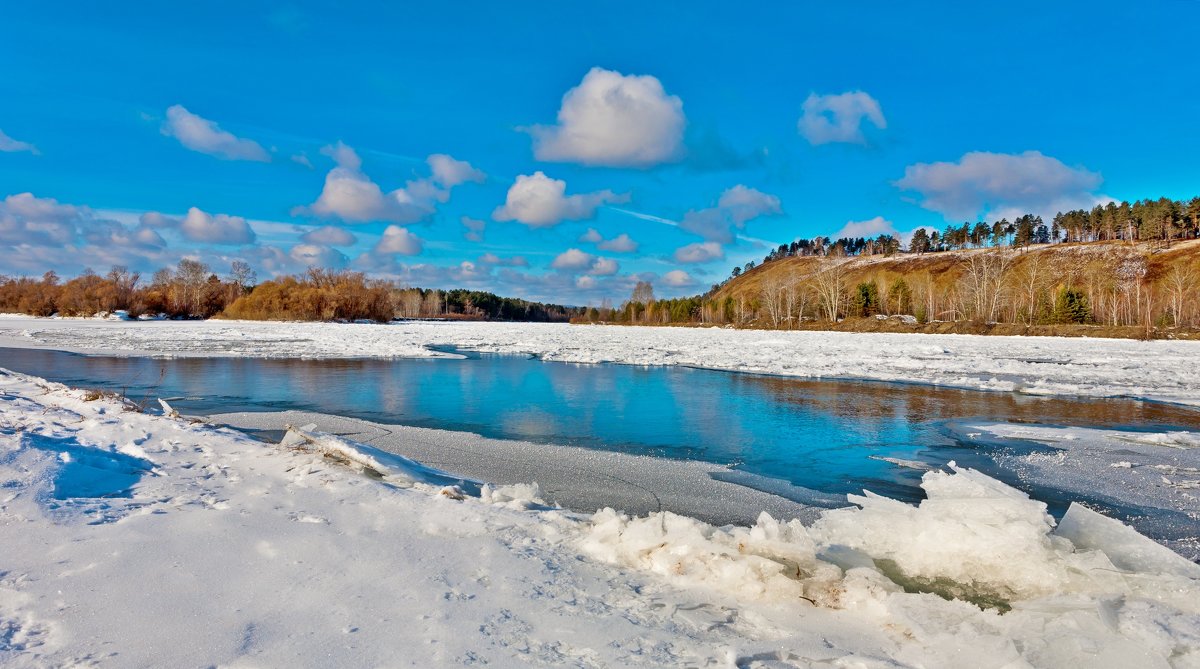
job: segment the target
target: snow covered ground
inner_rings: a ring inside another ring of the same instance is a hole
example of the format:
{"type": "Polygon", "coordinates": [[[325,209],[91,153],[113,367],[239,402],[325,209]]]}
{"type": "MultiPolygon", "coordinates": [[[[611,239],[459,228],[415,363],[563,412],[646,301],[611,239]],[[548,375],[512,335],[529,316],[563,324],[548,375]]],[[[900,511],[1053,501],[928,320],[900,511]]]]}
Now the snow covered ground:
{"type": "Polygon", "coordinates": [[[1200,567],[1104,517],[1074,506],[1056,529],[1042,504],[974,471],[929,472],[923,482],[929,498],[917,507],[873,496],[851,498],[857,508],[827,512],[811,527],[761,517],[754,527],[715,527],[668,512],[634,519],[609,510],[585,517],[537,506],[533,486],[484,487],[480,497],[462,496],[435,472],[379,451],[327,436],[274,447],[229,430],[125,410],[119,402],[14,373],[0,373],[0,664],[7,666],[399,666],[494,665],[782,667],[1200,667],[1200,567]]]}
{"type": "Polygon", "coordinates": [[[429,347],[455,347],[485,352],[526,353],[564,362],[612,362],[643,365],[680,365],[814,378],[851,378],[909,382],[1046,395],[1127,396],[1200,406],[1200,342],[1065,338],[865,333],[747,331],[743,330],[485,323],[414,322],[385,325],[216,321],[196,322],[116,322],[93,319],[39,319],[9,316],[0,319],[0,346],[31,347],[87,352],[188,356],[207,355],[322,358],[339,357],[432,357],[449,355],[429,347]]]}

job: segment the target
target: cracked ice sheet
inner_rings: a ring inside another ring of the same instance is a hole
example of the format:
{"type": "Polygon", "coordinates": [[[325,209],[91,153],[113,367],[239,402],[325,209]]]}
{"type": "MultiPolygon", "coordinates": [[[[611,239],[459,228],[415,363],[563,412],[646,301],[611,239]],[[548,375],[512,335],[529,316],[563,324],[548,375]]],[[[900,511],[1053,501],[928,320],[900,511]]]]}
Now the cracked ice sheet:
{"type": "Polygon", "coordinates": [[[1135,526],[1149,534],[1164,538],[1167,545],[1190,559],[1200,559],[1200,433],[1185,431],[1156,432],[1008,423],[971,423],[950,425],[949,429],[964,441],[973,441],[996,448],[993,457],[999,466],[1009,470],[1031,485],[1100,500],[1127,511],[1135,526]],[[1028,445],[1042,446],[1030,452],[1028,445]]]}
{"type": "Polygon", "coordinates": [[[853,499],[864,509],[828,512],[812,527],[762,517],[754,527],[717,528],[674,513],[632,519],[608,510],[589,516],[523,509],[508,492],[455,501],[429,486],[394,487],[305,450],[270,446],[229,430],[125,411],[112,400],[84,401],[84,393],[23,375],[1,373],[0,383],[0,665],[21,667],[91,664],[122,666],[528,666],[1014,667],[1190,667],[1200,662],[1200,569],[1106,519],[1083,515],[1072,534],[1102,550],[1075,550],[1070,540],[1054,534],[1043,504],[970,470],[926,474],[927,501],[916,507],[872,496],[853,499]],[[928,594],[905,594],[871,564],[885,558],[917,578],[951,577],[1008,593],[1014,610],[1003,615],[928,594]],[[128,488],[123,496],[85,497],[72,485],[54,495],[66,452],[86,455],[96,479],[107,469],[128,488]],[[1102,551],[1115,536],[1117,568],[1102,551]],[[1139,568],[1139,554],[1154,560],[1139,568]]]}
{"type": "Polygon", "coordinates": [[[0,346],[42,348],[92,353],[176,356],[222,356],[291,358],[416,357],[452,357],[430,347],[451,347],[482,352],[532,354],[548,360],[583,363],[610,362],[639,365],[678,365],[809,378],[846,378],[922,383],[982,390],[1096,397],[1124,396],[1200,406],[1200,342],[1036,337],[868,333],[751,331],[710,328],[666,328],[549,324],[431,322],[399,322],[385,325],[224,321],[162,322],[114,322],[95,319],[43,319],[7,315],[0,319],[0,346]]]}

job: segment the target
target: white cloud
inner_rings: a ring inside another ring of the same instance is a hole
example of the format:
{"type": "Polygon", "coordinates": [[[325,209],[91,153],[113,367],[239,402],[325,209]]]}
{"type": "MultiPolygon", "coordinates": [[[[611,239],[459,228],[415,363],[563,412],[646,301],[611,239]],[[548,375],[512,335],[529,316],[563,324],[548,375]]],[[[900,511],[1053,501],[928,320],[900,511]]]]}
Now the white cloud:
{"type": "Polygon", "coordinates": [[[715,207],[687,212],[679,224],[680,227],[709,241],[724,243],[731,243],[735,237],[734,229],[744,229],[746,222],[759,217],[782,214],[780,198],[740,184],[723,191],[715,207]]]}
{"type": "Polygon", "coordinates": [[[637,251],[639,247],[639,243],[635,241],[626,233],[623,233],[612,239],[602,241],[598,244],[598,248],[609,251],[623,253],[629,253],[637,251]]]}
{"type": "Polygon", "coordinates": [[[610,276],[616,274],[619,270],[619,263],[614,259],[602,257],[597,257],[588,270],[588,274],[595,276],[610,276]]]}
{"type": "Polygon", "coordinates": [[[529,267],[529,262],[524,256],[516,256],[505,258],[489,252],[482,255],[477,259],[480,264],[485,265],[515,267],[529,267]]]}
{"type": "Polygon", "coordinates": [[[181,234],[187,239],[198,242],[228,245],[252,243],[256,237],[244,218],[222,214],[212,215],[191,206],[179,227],[181,234]]]}
{"type": "Polygon", "coordinates": [[[26,142],[17,140],[9,136],[0,129],[0,152],[28,152],[36,155],[40,155],[39,151],[33,144],[26,142]]]}
{"type": "Polygon", "coordinates": [[[301,152],[290,156],[290,160],[294,162],[310,169],[314,169],[314,167],[308,156],[303,152],[301,152]]]}
{"type": "Polygon", "coordinates": [[[889,234],[900,237],[892,222],[879,215],[874,218],[862,221],[849,221],[837,232],[831,237],[836,240],[841,238],[876,237],[882,234],[889,234]]]}
{"type": "Polygon", "coordinates": [[[529,130],[533,137],[535,157],[539,160],[558,162],[575,162],[587,165],[623,167],[645,167],[679,159],[683,154],[683,136],[686,123],[682,102],[677,96],[667,94],[659,80],[651,75],[626,75],[596,67],[590,70],[579,85],[565,93],[555,126],[534,126],[529,130]]]}
{"type": "Polygon", "coordinates": [[[579,241],[582,242],[595,244],[604,241],[603,236],[594,228],[589,228],[584,234],[580,236],[579,241]]]}
{"type": "Polygon", "coordinates": [[[593,218],[597,207],[606,203],[627,201],[629,196],[616,194],[609,190],[566,196],[566,181],[548,177],[540,170],[531,175],[519,175],[508,191],[505,204],[493,210],[493,218],[498,221],[514,220],[534,228],[554,226],[566,219],[576,220],[593,218]]]}
{"type": "Polygon", "coordinates": [[[301,240],[306,243],[311,245],[334,246],[350,246],[356,243],[356,237],[346,229],[335,226],[324,226],[307,232],[301,236],[301,240]]]}
{"type": "Polygon", "coordinates": [[[486,176],[483,172],[475,168],[469,162],[457,160],[447,154],[432,154],[426,159],[431,171],[433,180],[446,188],[451,188],[458,185],[469,182],[479,183],[484,181],[486,176]]]}
{"type": "Polygon", "coordinates": [[[158,232],[152,228],[143,226],[131,229],[115,221],[107,220],[94,220],[81,227],[82,237],[89,244],[101,247],[136,247],[146,249],[161,249],[167,246],[166,242],[158,232]]]}
{"type": "Polygon", "coordinates": [[[0,204],[0,244],[43,246],[60,246],[70,244],[75,238],[77,220],[83,212],[80,208],[60,203],[54,199],[37,197],[27,192],[8,196],[0,204]]]}
{"type": "Polygon", "coordinates": [[[173,217],[167,216],[159,212],[151,211],[140,215],[139,220],[140,224],[145,227],[155,229],[173,229],[179,227],[181,220],[173,217]]]}
{"type": "Polygon", "coordinates": [[[882,235],[890,235],[898,239],[903,247],[907,247],[911,241],[913,234],[919,229],[924,229],[928,232],[934,232],[936,228],[929,226],[920,226],[908,231],[900,231],[896,229],[892,221],[877,216],[863,221],[850,221],[830,237],[835,240],[843,238],[870,238],[882,235]]]}
{"type": "Polygon", "coordinates": [[[724,258],[724,251],[722,245],[717,242],[700,242],[690,244],[682,247],[676,250],[673,255],[673,259],[677,262],[684,263],[702,263],[712,260],[724,258]]]}
{"type": "Polygon", "coordinates": [[[291,259],[301,264],[309,267],[330,268],[339,268],[345,266],[348,258],[338,250],[319,244],[297,244],[291,248],[288,254],[291,259]]]}
{"type": "Polygon", "coordinates": [[[810,94],[803,104],[801,117],[798,122],[798,130],[812,145],[831,143],[867,143],[861,127],[864,118],[879,129],[885,129],[887,124],[878,101],[865,92],[853,91],[840,94],[822,95],[810,94]]]}
{"type": "Polygon", "coordinates": [[[621,233],[617,237],[610,239],[606,239],[594,228],[589,228],[579,239],[580,242],[596,244],[598,249],[621,253],[629,253],[634,252],[639,248],[639,244],[635,241],[626,233],[621,233]]]}
{"type": "Polygon", "coordinates": [[[339,141],[336,145],[323,146],[321,153],[333,159],[338,164],[327,175],[323,189],[317,200],[308,207],[297,207],[293,214],[311,213],[319,217],[340,219],[347,222],[385,221],[404,224],[420,221],[434,213],[437,203],[447,201],[452,188],[468,181],[482,181],[485,175],[466,162],[456,160],[444,154],[432,154],[427,160],[431,173],[431,177],[411,180],[404,187],[386,193],[361,170],[361,159],[352,148],[339,141]]]}
{"type": "Polygon", "coordinates": [[[944,215],[949,220],[961,221],[983,215],[998,218],[997,214],[1032,213],[1048,217],[1059,211],[1084,207],[1089,208],[1108,199],[1093,192],[1102,182],[1101,175],[1081,167],[1070,167],[1058,160],[1036,151],[1027,151],[1020,154],[1007,154],[984,152],[968,152],[957,162],[917,163],[906,168],[904,177],[894,183],[899,189],[917,192],[922,197],[921,206],[944,215]]]}
{"type": "Polygon", "coordinates": [[[562,270],[581,270],[589,267],[596,258],[592,255],[577,249],[571,248],[555,257],[551,264],[551,268],[562,270]]]}
{"type": "Polygon", "coordinates": [[[181,105],[176,104],[168,108],[166,114],[167,118],[160,129],[164,135],[175,137],[188,149],[225,159],[270,162],[270,155],[255,141],[238,137],[222,129],[215,123],[190,112],[181,105]]]}
{"type": "Polygon", "coordinates": [[[674,287],[682,287],[689,286],[694,284],[694,279],[686,272],[682,270],[673,270],[666,273],[662,276],[662,280],[666,285],[674,287]]]}
{"type": "Polygon", "coordinates": [[[361,159],[354,149],[339,140],[336,144],[326,145],[319,150],[320,154],[328,157],[334,160],[337,165],[352,170],[357,170],[361,168],[361,159]]]}
{"type": "Polygon", "coordinates": [[[575,281],[575,286],[580,289],[587,290],[593,289],[598,285],[598,281],[592,276],[584,275],[579,277],[575,281]]]}
{"type": "Polygon", "coordinates": [[[472,218],[467,216],[462,216],[460,222],[466,230],[463,235],[467,240],[477,242],[483,241],[484,237],[484,233],[487,224],[484,220],[472,218]]]}
{"type": "Polygon", "coordinates": [[[416,255],[422,252],[423,246],[423,241],[405,228],[395,225],[389,225],[385,230],[383,235],[374,248],[372,252],[377,255],[416,255]]]}

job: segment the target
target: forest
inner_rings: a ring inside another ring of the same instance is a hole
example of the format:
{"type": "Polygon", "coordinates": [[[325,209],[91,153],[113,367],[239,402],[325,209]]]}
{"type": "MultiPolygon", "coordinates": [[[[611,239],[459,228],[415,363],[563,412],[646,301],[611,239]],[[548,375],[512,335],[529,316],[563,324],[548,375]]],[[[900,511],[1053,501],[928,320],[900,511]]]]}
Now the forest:
{"type": "Polygon", "coordinates": [[[907,246],[890,234],[873,238],[801,239],[771,250],[760,264],[752,261],[733,269],[729,277],[700,296],[655,300],[650,284],[640,284],[621,307],[590,308],[581,321],[635,324],[698,324],[772,328],[824,327],[854,319],[890,320],[909,324],[952,323],[1015,324],[1024,326],[1083,325],[1128,328],[1194,328],[1200,325],[1200,199],[1185,201],[1163,199],[1111,203],[1091,209],[1060,212],[1048,224],[1036,215],[948,226],[942,231],[916,230],[907,246]]]}
{"type": "Polygon", "coordinates": [[[583,313],[581,309],[508,298],[481,291],[423,289],[370,278],[360,272],[312,269],[299,276],[286,276],[255,284],[255,274],[247,264],[236,260],[223,278],[205,264],[185,258],[176,267],[160,269],[147,282],[138,274],[118,265],[102,276],[90,271],[64,282],[53,272],[48,272],[39,279],[0,277],[0,311],[41,316],[86,316],[121,313],[127,317],[206,318],[221,317],[255,320],[370,321],[385,322],[398,318],[437,318],[547,322],[564,322],[583,313]]]}

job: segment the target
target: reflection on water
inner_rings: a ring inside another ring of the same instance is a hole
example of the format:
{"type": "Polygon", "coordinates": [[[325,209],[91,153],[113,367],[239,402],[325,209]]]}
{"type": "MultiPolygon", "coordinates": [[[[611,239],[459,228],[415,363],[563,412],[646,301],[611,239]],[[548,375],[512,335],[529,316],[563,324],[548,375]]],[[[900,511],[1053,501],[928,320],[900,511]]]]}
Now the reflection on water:
{"type": "Polygon", "coordinates": [[[84,356],[58,352],[0,349],[0,366],[74,385],[115,389],[132,398],[186,397],[172,404],[189,413],[295,408],[357,417],[380,422],[476,432],[489,437],[521,439],[730,464],[751,473],[783,479],[808,488],[839,495],[866,489],[914,501],[921,471],[899,467],[878,458],[912,459],[938,465],[952,459],[988,470],[986,455],[958,443],[939,426],[943,421],[974,418],[997,421],[1033,421],[1068,425],[1200,428],[1200,414],[1182,407],[1128,400],[1077,400],[871,382],[811,381],[680,368],[550,363],[513,356],[480,356],[464,360],[292,360],[207,358],[163,359],[84,356]]]}

